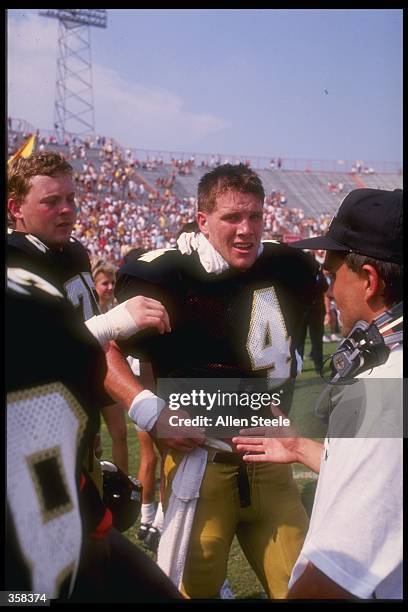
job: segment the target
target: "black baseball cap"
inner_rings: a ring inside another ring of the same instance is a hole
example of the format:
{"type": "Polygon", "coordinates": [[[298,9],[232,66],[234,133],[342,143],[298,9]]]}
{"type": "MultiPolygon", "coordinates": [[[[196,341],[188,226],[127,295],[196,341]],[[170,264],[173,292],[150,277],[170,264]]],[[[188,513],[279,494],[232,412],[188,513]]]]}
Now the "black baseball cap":
{"type": "Polygon", "coordinates": [[[398,263],[402,263],[402,218],[403,192],[400,188],[392,191],[367,188],[360,188],[352,191],[345,197],[336,214],[332,220],[326,234],[322,236],[302,240],[290,243],[292,247],[298,248],[353,252],[386,261],[398,263]]]}

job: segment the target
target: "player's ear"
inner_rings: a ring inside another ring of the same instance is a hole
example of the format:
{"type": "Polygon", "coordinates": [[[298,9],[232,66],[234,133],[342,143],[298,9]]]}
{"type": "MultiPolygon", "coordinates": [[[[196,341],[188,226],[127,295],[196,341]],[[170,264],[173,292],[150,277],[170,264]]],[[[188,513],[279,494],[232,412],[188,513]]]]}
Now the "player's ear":
{"type": "Polygon", "coordinates": [[[10,215],[16,219],[23,219],[23,215],[22,210],[21,211],[22,204],[21,200],[18,200],[13,198],[9,198],[7,202],[7,208],[10,214],[10,215]]]}
{"type": "Polygon", "coordinates": [[[197,214],[197,221],[200,231],[207,239],[209,235],[207,220],[207,213],[206,213],[202,211],[198,211],[197,214]]]}

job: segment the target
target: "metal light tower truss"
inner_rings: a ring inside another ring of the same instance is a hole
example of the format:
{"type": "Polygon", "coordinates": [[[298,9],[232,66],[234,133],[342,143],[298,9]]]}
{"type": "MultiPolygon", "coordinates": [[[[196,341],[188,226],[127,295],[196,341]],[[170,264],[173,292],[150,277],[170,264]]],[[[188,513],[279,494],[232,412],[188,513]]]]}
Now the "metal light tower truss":
{"type": "Polygon", "coordinates": [[[95,134],[91,50],[90,26],[107,28],[107,17],[105,9],[43,9],[38,12],[43,16],[55,18],[59,20],[55,115],[54,125],[59,142],[63,141],[66,134],[77,136],[82,139],[95,134]]]}

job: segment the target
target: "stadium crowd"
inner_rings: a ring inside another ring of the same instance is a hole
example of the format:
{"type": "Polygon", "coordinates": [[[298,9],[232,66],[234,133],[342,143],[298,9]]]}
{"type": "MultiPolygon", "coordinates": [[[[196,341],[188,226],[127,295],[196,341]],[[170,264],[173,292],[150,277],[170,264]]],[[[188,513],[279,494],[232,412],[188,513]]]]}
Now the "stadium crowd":
{"type": "MultiPolygon", "coordinates": [[[[81,169],[73,173],[78,190],[78,216],[74,234],[86,247],[92,257],[103,257],[118,265],[130,248],[140,248],[146,250],[175,247],[177,234],[183,225],[193,220],[196,207],[195,197],[178,197],[172,190],[176,174],[188,175],[196,164],[193,157],[187,161],[173,159],[171,163],[173,170],[169,177],[160,177],[148,184],[138,173],[137,169],[153,170],[164,165],[161,157],[144,160],[133,159],[131,150],[127,149],[124,155],[109,139],[100,146],[97,160],[88,156],[89,145],[70,143],[68,160],[81,160],[81,169]]],[[[302,208],[290,208],[285,191],[273,191],[265,198],[265,225],[264,238],[282,240],[313,236],[327,229],[331,215],[323,213],[316,217],[306,216],[302,208]]],[[[209,167],[220,165],[222,159],[214,157],[208,163],[209,167]]]]}
{"type": "MultiPolygon", "coordinates": [[[[131,149],[122,150],[112,139],[97,135],[92,140],[89,136],[82,141],[78,138],[66,136],[62,150],[65,156],[75,167],[74,178],[77,190],[78,216],[73,235],[83,243],[92,258],[101,257],[119,266],[125,254],[132,248],[147,250],[175,247],[177,235],[183,225],[193,220],[196,209],[196,197],[179,197],[174,193],[173,188],[177,175],[184,176],[191,174],[198,165],[193,155],[188,160],[171,158],[171,172],[166,176],[153,177],[148,183],[137,170],[154,171],[164,167],[163,157],[157,156],[142,160],[135,158],[131,149]]],[[[265,197],[264,238],[290,242],[292,240],[310,237],[326,231],[332,215],[324,212],[316,217],[307,216],[301,208],[291,207],[285,191],[274,190],[265,197]]],[[[57,144],[56,135],[38,137],[38,151],[42,152],[57,144]]],[[[199,166],[211,169],[230,161],[214,154],[208,161],[202,162],[199,166]]],[[[16,132],[9,136],[9,155],[16,151],[19,145],[16,132]]],[[[250,160],[244,160],[245,165],[250,167],[250,160]]]]}

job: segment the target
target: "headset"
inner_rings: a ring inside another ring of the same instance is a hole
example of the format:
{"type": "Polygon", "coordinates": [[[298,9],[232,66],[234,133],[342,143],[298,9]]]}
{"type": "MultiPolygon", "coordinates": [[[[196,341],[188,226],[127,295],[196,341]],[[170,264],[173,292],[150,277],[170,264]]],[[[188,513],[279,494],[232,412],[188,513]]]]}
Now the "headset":
{"type": "Polygon", "coordinates": [[[403,337],[403,329],[387,333],[403,323],[403,301],[395,305],[374,319],[370,324],[361,320],[356,323],[348,336],[344,339],[335,352],[326,359],[323,365],[321,376],[328,384],[350,384],[356,376],[363,372],[385,363],[389,355],[391,345],[402,343],[403,337]],[[324,364],[330,359],[331,376],[327,379],[323,373],[324,364]]]}

